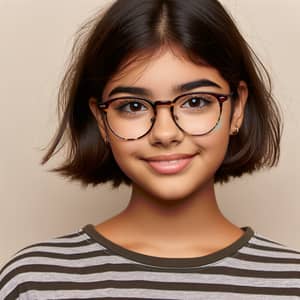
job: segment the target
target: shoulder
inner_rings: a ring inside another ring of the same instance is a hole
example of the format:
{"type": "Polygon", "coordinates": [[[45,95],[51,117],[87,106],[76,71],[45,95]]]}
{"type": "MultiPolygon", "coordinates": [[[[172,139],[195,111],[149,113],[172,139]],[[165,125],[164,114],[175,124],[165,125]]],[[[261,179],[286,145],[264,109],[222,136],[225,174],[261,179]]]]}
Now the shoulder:
{"type": "Polygon", "coordinates": [[[284,256],[283,253],[289,254],[287,256],[298,258],[300,258],[300,250],[294,249],[286,245],[258,233],[254,233],[254,234],[251,238],[248,243],[248,245],[250,248],[262,251],[269,251],[268,254],[274,253],[272,254],[275,255],[275,252],[284,256]]]}
{"type": "MultiPolygon", "coordinates": [[[[27,247],[16,253],[12,259],[0,270],[0,299],[17,299],[22,294],[24,295],[29,292],[33,293],[37,285],[41,286],[41,284],[53,279],[63,281],[63,277],[59,279],[59,274],[61,270],[67,267],[72,267],[78,259],[92,254],[91,253],[99,251],[99,247],[94,243],[84,231],[78,230],[77,232],[51,239],[47,241],[35,244],[27,247]]],[[[31,298],[37,299],[33,294],[31,298]]]]}
{"type": "MultiPolygon", "coordinates": [[[[300,251],[292,248],[285,245],[258,233],[253,233],[255,234],[251,237],[246,245],[240,249],[239,254],[239,259],[243,260],[243,263],[248,264],[255,268],[267,271],[274,272],[273,275],[276,276],[275,272],[287,271],[286,275],[287,279],[291,277],[300,279],[300,251]]],[[[272,275],[271,273],[268,275],[272,275]]]]}
{"type": "Polygon", "coordinates": [[[294,299],[300,295],[300,251],[294,249],[256,232],[252,232],[250,238],[232,255],[227,257],[219,262],[218,266],[220,274],[226,274],[228,282],[232,281],[245,293],[261,295],[259,299],[274,299],[270,297],[285,299],[294,299]]]}

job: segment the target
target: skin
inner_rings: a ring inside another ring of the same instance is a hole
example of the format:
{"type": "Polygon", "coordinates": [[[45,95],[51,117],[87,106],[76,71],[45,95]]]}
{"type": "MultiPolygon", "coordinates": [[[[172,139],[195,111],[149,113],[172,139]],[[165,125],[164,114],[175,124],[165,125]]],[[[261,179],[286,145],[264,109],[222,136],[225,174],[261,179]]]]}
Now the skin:
{"type": "MultiPolygon", "coordinates": [[[[124,141],[118,138],[105,128],[94,98],[89,101],[90,108],[98,123],[101,134],[108,140],[114,156],[121,169],[132,181],[132,194],[128,205],[124,211],[108,220],[95,226],[97,231],[113,242],[132,251],[148,255],[163,257],[195,257],[210,254],[231,244],[242,236],[243,232],[238,226],[231,223],[222,213],[217,204],[214,188],[213,176],[224,159],[231,133],[242,124],[245,105],[248,93],[246,83],[241,81],[238,90],[239,97],[233,108],[230,99],[224,102],[220,125],[217,129],[207,135],[195,137],[185,134],[177,127],[173,121],[168,107],[162,106],[158,108],[157,118],[153,128],[149,134],[139,140],[131,141],[124,141]],[[152,156],[170,154],[176,153],[195,154],[190,164],[183,170],[176,174],[158,174],[142,159],[152,156]],[[233,119],[230,124],[230,109],[234,109],[233,119]]],[[[215,68],[204,65],[197,65],[185,58],[184,54],[177,48],[164,48],[146,61],[139,61],[126,67],[121,74],[116,74],[108,83],[103,92],[104,101],[109,99],[108,95],[112,89],[118,86],[131,86],[147,88],[151,91],[151,100],[174,99],[179,94],[174,92],[173,86],[200,79],[209,79],[221,87],[198,87],[190,91],[206,91],[226,94],[230,93],[229,85],[215,68]]],[[[111,97],[130,95],[122,92],[111,97]]]]}

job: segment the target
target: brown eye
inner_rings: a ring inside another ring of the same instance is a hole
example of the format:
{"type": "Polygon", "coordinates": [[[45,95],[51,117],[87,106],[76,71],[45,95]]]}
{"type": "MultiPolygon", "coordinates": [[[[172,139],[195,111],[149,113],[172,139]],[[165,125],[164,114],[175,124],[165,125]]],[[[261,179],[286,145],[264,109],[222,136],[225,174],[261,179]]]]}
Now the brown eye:
{"type": "Polygon", "coordinates": [[[142,102],[138,101],[125,101],[122,103],[118,103],[120,104],[116,107],[120,112],[133,113],[145,111],[147,110],[147,108],[142,102]]]}
{"type": "Polygon", "coordinates": [[[185,108],[201,108],[211,103],[211,101],[210,100],[205,98],[206,97],[199,96],[195,96],[190,98],[182,104],[182,107],[185,108]]]}

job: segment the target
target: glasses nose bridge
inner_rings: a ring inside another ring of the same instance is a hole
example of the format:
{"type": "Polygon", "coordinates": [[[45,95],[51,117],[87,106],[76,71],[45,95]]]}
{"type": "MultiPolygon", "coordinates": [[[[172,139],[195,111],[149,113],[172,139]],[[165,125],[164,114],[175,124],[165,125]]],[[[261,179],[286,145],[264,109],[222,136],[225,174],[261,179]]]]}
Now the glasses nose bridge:
{"type": "Polygon", "coordinates": [[[154,102],[152,102],[152,105],[154,113],[154,117],[152,119],[153,125],[153,127],[155,122],[156,124],[157,114],[157,107],[160,106],[164,106],[169,108],[169,110],[170,116],[173,121],[178,128],[179,128],[177,123],[176,118],[174,114],[174,107],[176,102],[176,98],[175,100],[157,100],[154,102]]]}
{"type": "Polygon", "coordinates": [[[160,106],[165,106],[169,107],[170,111],[172,112],[175,102],[174,104],[174,100],[158,100],[153,103],[153,107],[155,111],[156,114],[157,110],[157,107],[160,106]]]}

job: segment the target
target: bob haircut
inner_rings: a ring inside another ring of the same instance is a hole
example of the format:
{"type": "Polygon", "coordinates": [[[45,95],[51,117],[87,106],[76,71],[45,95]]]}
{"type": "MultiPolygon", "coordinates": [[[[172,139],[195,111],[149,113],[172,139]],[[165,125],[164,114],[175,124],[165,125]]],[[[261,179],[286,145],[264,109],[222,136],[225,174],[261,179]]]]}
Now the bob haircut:
{"type": "Polygon", "coordinates": [[[72,50],[70,63],[59,90],[59,111],[60,125],[41,163],[44,164],[67,144],[68,149],[64,162],[53,170],[73,180],[78,180],[85,186],[90,184],[94,185],[111,181],[115,188],[122,183],[130,184],[131,180],[121,170],[114,159],[109,147],[102,138],[95,119],[89,107],[89,99],[93,97],[101,102],[103,90],[109,80],[124,67],[138,60],[146,59],[164,46],[173,45],[180,47],[185,55],[196,64],[204,63],[217,69],[230,86],[231,91],[235,95],[231,101],[235,101],[239,81],[244,80],[248,86],[249,94],[245,109],[244,119],[238,135],[231,136],[224,161],[215,174],[214,181],[220,183],[227,182],[230,177],[239,177],[245,173],[251,173],[264,167],[271,167],[278,164],[280,149],[280,142],[282,129],[280,111],[272,96],[270,78],[263,65],[240,34],[231,17],[217,0],[117,0],[105,11],[98,15],[81,27],[72,50]]]}

